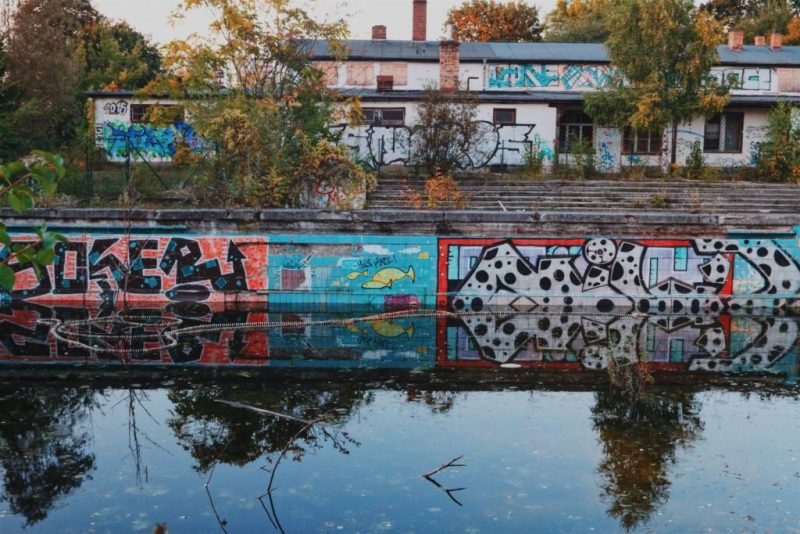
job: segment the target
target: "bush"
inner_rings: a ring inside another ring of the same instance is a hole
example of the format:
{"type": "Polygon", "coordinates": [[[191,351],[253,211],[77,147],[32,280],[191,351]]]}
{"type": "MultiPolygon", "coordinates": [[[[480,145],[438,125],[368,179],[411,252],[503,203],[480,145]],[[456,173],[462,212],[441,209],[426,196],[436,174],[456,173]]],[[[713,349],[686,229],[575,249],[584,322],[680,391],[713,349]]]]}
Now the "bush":
{"type": "Polygon", "coordinates": [[[777,105],[769,114],[766,131],[765,140],[758,145],[755,156],[756,174],[759,179],[770,181],[800,181],[800,125],[797,120],[800,116],[800,110],[795,106],[782,102],[777,105]]]}

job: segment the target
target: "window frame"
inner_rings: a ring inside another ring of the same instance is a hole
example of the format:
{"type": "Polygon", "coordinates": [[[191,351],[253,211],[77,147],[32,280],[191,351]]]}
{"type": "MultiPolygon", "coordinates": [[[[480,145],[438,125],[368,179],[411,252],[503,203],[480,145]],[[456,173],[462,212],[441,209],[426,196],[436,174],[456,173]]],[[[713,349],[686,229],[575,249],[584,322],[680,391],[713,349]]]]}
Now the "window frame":
{"type": "Polygon", "coordinates": [[[639,145],[640,137],[640,131],[629,126],[626,126],[623,131],[622,153],[626,155],[636,155],[649,156],[660,155],[663,150],[663,131],[653,130],[641,131],[641,133],[646,133],[647,137],[647,150],[642,150],[639,145]],[[657,140],[658,148],[654,150],[653,148],[654,140],[657,140]],[[633,147],[629,146],[632,142],[633,147]]]}
{"type": "Polygon", "coordinates": [[[517,123],[517,108],[493,108],[492,115],[492,123],[496,125],[513,125],[517,123]],[[511,113],[512,119],[511,121],[498,121],[498,112],[503,113],[511,113]]]}
{"type": "Polygon", "coordinates": [[[396,127],[405,126],[406,112],[406,107],[362,107],[362,113],[364,116],[363,124],[373,126],[383,126],[396,127]],[[402,112],[402,119],[399,121],[385,121],[383,116],[386,111],[395,112],[402,112]],[[367,120],[367,112],[375,113],[379,117],[378,120],[367,120]]]}
{"type": "Polygon", "coordinates": [[[743,154],[744,112],[736,112],[726,111],[707,118],[704,123],[703,148],[703,153],[714,154],[743,154]],[[724,133],[727,133],[727,124],[729,116],[738,116],[739,120],[739,127],[737,140],[738,148],[734,149],[720,148],[718,147],[724,143],[725,137],[724,133]],[[707,147],[708,127],[716,118],[718,120],[717,143],[717,149],[710,149],[707,147]]]}
{"type": "Polygon", "coordinates": [[[152,108],[154,104],[132,103],[130,105],[130,120],[131,124],[145,124],[148,122],[142,119],[147,116],[150,108],[152,108]]]}
{"type": "Polygon", "coordinates": [[[570,148],[573,143],[570,141],[569,130],[573,127],[580,134],[576,141],[581,142],[587,139],[594,145],[595,127],[594,123],[584,110],[580,109],[569,109],[564,111],[558,121],[558,148],[560,154],[573,154],[570,148]],[[573,117],[577,117],[579,114],[584,116],[578,118],[587,119],[591,122],[565,122],[564,117],[574,113],[573,117]],[[584,135],[587,128],[590,132],[590,136],[584,135]]]}

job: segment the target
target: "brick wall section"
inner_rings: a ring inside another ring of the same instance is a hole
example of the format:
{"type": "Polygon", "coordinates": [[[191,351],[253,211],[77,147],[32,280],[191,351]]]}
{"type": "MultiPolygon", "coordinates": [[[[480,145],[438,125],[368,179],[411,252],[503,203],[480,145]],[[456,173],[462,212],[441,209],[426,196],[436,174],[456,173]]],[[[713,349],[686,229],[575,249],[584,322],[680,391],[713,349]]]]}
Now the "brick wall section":
{"type": "Polygon", "coordinates": [[[425,41],[427,38],[427,0],[414,0],[413,3],[412,40],[417,41],[425,41]]]}
{"type": "Polygon", "coordinates": [[[443,92],[457,92],[459,85],[460,51],[460,45],[458,41],[442,41],[440,44],[440,90],[443,92]]]}

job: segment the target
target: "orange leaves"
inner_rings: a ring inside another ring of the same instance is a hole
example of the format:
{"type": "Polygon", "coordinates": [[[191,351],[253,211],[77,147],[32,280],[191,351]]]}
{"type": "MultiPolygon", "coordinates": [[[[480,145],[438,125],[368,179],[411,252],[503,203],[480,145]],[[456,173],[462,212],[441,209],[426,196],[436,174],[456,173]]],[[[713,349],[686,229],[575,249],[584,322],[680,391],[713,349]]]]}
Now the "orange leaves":
{"type": "Polygon", "coordinates": [[[455,9],[449,11],[447,22],[453,26],[456,38],[463,41],[490,41],[513,42],[541,41],[541,27],[539,21],[537,7],[520,1],[505,3],[499,3],[492,0],[472,0],[455,9]]]}

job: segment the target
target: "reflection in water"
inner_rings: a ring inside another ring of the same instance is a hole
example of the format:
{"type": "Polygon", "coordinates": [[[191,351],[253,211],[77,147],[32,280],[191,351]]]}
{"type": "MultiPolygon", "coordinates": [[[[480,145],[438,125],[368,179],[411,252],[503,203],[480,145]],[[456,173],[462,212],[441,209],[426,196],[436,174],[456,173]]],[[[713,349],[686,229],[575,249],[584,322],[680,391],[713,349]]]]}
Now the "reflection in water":
{"type": "Polygon", "coordinates": [[[270,417],[217,402],[222,399],[267,409],[301,419],[314,420],[327,415],[326,423],[332,424],[345,419],[355,406],[370,403],[370,395],[358,384],[345,384],[335,389],[319,389],[303,387],[287,388],[252,388],[240,389],[235,383],[196,389],[177,389],[170,391],[169,398],[174,406],[174,415],[168,422],[181,446],[193,456],[199,472],[206,472],[217,462],[241,466],[265,457],[271,462],[269,455],[282,451],[289,442],[288,449],[295,461],[300,461],[307,450],[320,448],[326,438],[338,451],[347,454],[348,446],[358,444],[345,434],[340,436],[314,428],[291,441],[299,428],[297,422],[277,417],[270,417]]]}
{"type": "MultiPolygon", "coordinates": [[[[0,309],[0,361],[6,364],[105,363],[138,366],[236,367],[293,369],[292,380],[268,380],[265,373],[247,382],[177,383],[156,392],[164,406],[160,417],[150,413],[158,404],[139,386],[121,390],[25,385],[0,386],[0,464],[3,470],[2,502],[27,525],[49,521],[48,514],[81,496],[75,489],[97,483],[97,445],[88,422],[121,404],[128,417],[127,445],[134,487],[147,490],[155,466],[143,464],[154,461],[156,448],[190,459],[191,470],[209,480],[216,466],[229,466],[251,484],[236,490],[243,501],[264,495],[271,470],[283,455],[299,464],[326,454],[334,472],[341,454],[355,454],[368,463],[369,454],[394,463],[393,472],[380,474],[370,496],[408,486],[405,472],[417,477],[422,470],[409,464],[425,436],[404,436],[421,418],[446,426],[481,427],[480,434],[451,445],[459,450],[437,450],[413,465],[427,465],[463,453],[471,465],[455,481],[439,479],[450,472],[440,471],[428,481],[444,491],[464,514],[475,513],[479,527],[488,516],[472,485],[497,483],[498,474],[488,461],[496,454],[531,460],[530,446],[516,437],[521,428],[505,428],[504,409],[512,411],[529,391],[505,390],[491,379],[509,375],[509,364],[531,370],[559,370],[611,379],[611,386],[592,380],[574,383],[594,384],[594,399],[585,422],[565,420],[558,425],[587,425],[596,435],[600,458],[596,469],[606,514],[625,530],[643,528],[674,498],[674,463],[700,441],[708,421],[697,398],[709,373],[752,373],[755,379],[741,382],[761,386],[767,373],[792,382],[796,376],[799,323],[794,317],[733,315],[601,315],[514,313],[504,312],[456,316],[390,317],[367,323],[329,322],[321,326],[306,323],[352,318],[348,315],[209,306],[205,304],[172,304],[164,309],[130,309],[125,312],[136,324],[95,323],[85,326],[97,344],[125,350],[124,357],[70,346],[51,337],[45,319],[75,320],[111,316],[114,310],[44,306],[26,302],[0,309]],[[174,348],[159,350],[164,325],[177,320],[184,326],[282,322],[283,328],[208,329],[180,339],[174,348]],[[391,423],[404,431],[377,436],[361,421],[364,412],[389,409],[391,423]],[[666,372],[694,374],[693,389],[664,390],[644,385],[666,372]],[[308,421],[325,417],[327,426],[302,431],[299,422],[223,403],[222,399],[308,421]],[[386,369],[387,377],[378,384],[365,382],[365,374],[324,372],[352,368],[386,369]],[[376,399],[394,392],[401,401],[376,407],[376,399]],[[168,437],[154,438],[145,427],[154,421],[168,437]],[[497,407],[493,394],[513,396],[513,402],[497,407]],[[395,440],[405,448],[383,457],[383,449],[393,450],[395,440]],[[471,404],[471,395],[486,400],[486,407],[471,404]],[[486,375],[469,372],[470,368],[490,370],[486,375]],[[371,440],[381,445],[372,449],[362,443],[371,440]],[[313,372],[302,376],[294,371],[308,368],[313,372]]],[[[286,491],[278,503],[270,500],[270,519],[284,516],[281,507],[297,497],[286,491]]],[[[212,508],[219,522],[234,515],[223,491],[217,491],[221,512],[212,508]]],[[[519,476],[518,495],[526,494],[539,482],[519,476]]],[[[184,471],[172,478],[174,484],[198,484],[184,471]]],[[[370,485],[372,475],[355,474],[351,486],[370,485]]],[[[335,500],[310,491],[308,505],[335,500]]],[[[351,523],[352,530],[374,530],[374,524],[351,523]]],[[[285,516],[305,528],[296,509],[285,516]]],[[[514,387],[535,389],[534,380],[521,381],[514,387]]],[[[392,505],[410,496],[392,492],[392,505]]],[[[409,530],[426,530],[424,523],[409,523],[409,530]]],[[[194,525],[194,531],[214,528],[205,523],[194,525]]],[[[308,483],[305,479],[293,481],[293,490],[308,483]]],[[[571,466],[551,465],[550,469],[571,471],[571,466]]],[[[548,409],[559,411],[555,400],[548,409]]],[[[111,521],[108,530],[122,525],[111,521]]]]}
{"type": "Polygon", "coordinates": [[[354,323],[346,321],[363,314],[316,313],[221,307],[195,303],[171,304],[165,309],[130,309],[124,313],[137,324],[94,323],[83,327],[84,342],[125,352],[122,356],[71,346],[48,335],[49,326],[40,321],[50,319],[71,320],[109,317],[115,312],[107,309],[48,307],[31,303],[18,303],[13,307],[0,309],[0,361],[51,362],[125,362],[133,364],[260,367],[265,368],[379,368],[396,369],[490,367],[512,363],[522,367],[582,371],[598,371],[643,362],[652,371],[763,373],[781,373],[793,380],[797,366],[797,344],[800,328],[797,318],[781,316],[721,315],[597,315],[500,312],[446,317],[421,316],[393,317],[367,322],[354,323]],[[182,327],[203,326],[204,330],[182,336],[173,348],[157,350],[166,343],[162,333],[177,321],[182,327]],[[220,326],[267,322],[283,324],[280,328],[225,328],[220,326]]]}
{"type": "Polygon", "coordinates": [[[92,451],[92,433],[86,425],[93,411],[99,406],[97,393],[87,389],[69,388],[47,389],[31,387],[0,387],[0,463],[3,473],[3,486],[2,501],[8,502],[11,512],[24,518],[26,525],[32,525],[45,519],[52,508],[65,499],[87,479],[95,468],[95,456],[92,451]]]}
{"type": "Polygon", "coordinates": [[[626,531],[646,522],[657,507],[667,500],[670,483],[668,469],[675,461],[675,453],[678,448],[687,446],[701,434],[704,427],[695,408],[692,394],[687,392],[657,395],[631,396],[619,390],[597,392],[595,404],[592,408],[592,420],[603,450],[603,458],[598,468],[605,480],[602,485],[604,498],[610,502],[607,514],[617,519],[626,531]]]}
{"type": "MultiPolygon", "coordinates": [[[[493,396],[503,395],[508,407],[537,392],[502,390],[483,383],[477,391],[459,391],[457,384],[430,389],[411,382],[394,384],[395,392],[356,380],[340,379],[323,385],[310,383],[232,383],[172,386],[162,395],[167,404],[158,412],[147,391],[25,386],[0,386],[0,463],[3,469],[3,500],[9,503],[10,512],[30,525],[47,519],[50,512],[81,496],[75,489],[109,480],[104,499],[117,492],[117,506],[137,512],[140,504],[125,487],[133,484],[149,495],[152,481],[140,473],[169,471],[186,454],[196,472],[205,474],[198,479],[186,471],[166,477],[177,485],[175,496],[165,495],[162,509],[174,508],[197,517],[215,517],[222,524],[245,512],[232,507],[228,494],[235,490],[238,502],[256,502],[265,492],[275,461],[283,454],[297,465],[311,457],[312,466],[323,454],[325,470],[335,474],[333,483],[361,489],[379,501],[385,491],[387,501],[403,510],[396,489],[410,484],[407,480],[456,451],[470,461],[459,458],[427,473],[429,481],[448,495],[455,509],[486,519],[485,498],[474,485],[491,488],[508,476],[516,476],[515,488],[519,494],[535,491],[545,473],[524,479],[527,463],[537,456],[530,443],[515,436],[521,429],[492,424],[493,396]],[[112,417],[116,408],[130,414],[128,441],[131,455],[125,457],[131,480],[122,480],[119,470],[96,474],[96,453],[118,458],[124,447],[103,451],[86,423],[91,418],[112,417]],[[375,435],[368,413],[388,419],[399,428],[414,429],[414,419],[430,420],[453,433],[474,425],[476,434],[469,439],[452,442],[445,431],[434,438],[434,449],[422,455],[420,436],[401,432],[375,435]],[[219,464],[236,468],[233,490],[226,485],[226,476],[217,474],[209,491],[212,501],[183,501],[204,485],[219,464]],[[305,421],[327,416],[326,426],[302,431],[300,422],[253,411],[246,406],[262,408],[305,421]],[[515,469],[499,474],[495,461],[506,457],[515,469]],[[147,433],[148,420],[164,430],[160,439],[147,433]],[[396,408],[387,412],[386,393],[392,393],[396,408]],[[338,454],[354,454],[353,462],[338,462],[338,454]],[[450,465],[469,463],[469,468],[451,472],[450,465]],[[143,467],[142,444],[149,449],[147,466],[143,467]],[[137,422],[133,408],[148,415],[137,422]],[[156,446],[166,453],[159,462],[156,446]],[[385,472],[374,472],[386,460],[385,472]],[[491,440],[482,434],[493,427],[491,440]],[[377,397],[384,399],[376,409],[377,397]]],[[[596,466],[601,496],[608,517],[628,531],[650,525],[658,511],[668,505],[679,451],[688,451],[700,441],[708,421],[695,390],[651,388],[641,395],[603,386],[593,393],[593,402],[586,422],[558,419],[565,430],[587,423],[594,431],[601,458],[596,466]]],[[[338,504],[319,484],[323,473],[282,466],[277,498],[265,504],[270,517],[301,531],[307,529],[299,518],[297,500],[316,506],[331,501],[317,513],[339,513],[338,504]]],[[[559,462],[556,454],[552,464],[536,464],[555,472],[555,480],[581,479],[580,468],[559,462]]],[[[538,391],[538,408],[557,413],[566,396],[552,399],[538,391]]],[[[558,447],[570,449],[570,430],[562,438],[552,436],[558,447]]],[[[775,397],[798,395],[794,389],[775,389],[775,397]]],[[[109,523],[108,530],[124,530],[123,523],[109,523]]],[[[426,530],[424,523],[412,523],[409,530],[426,530]]],[[[424,500],[415,505],[424,510],[432,505],[424,500]]],[[[194,530],[212,529],[206,522],[194,530]]],[[[76,530],[87,530],[79,521],[76,530]]]]}

